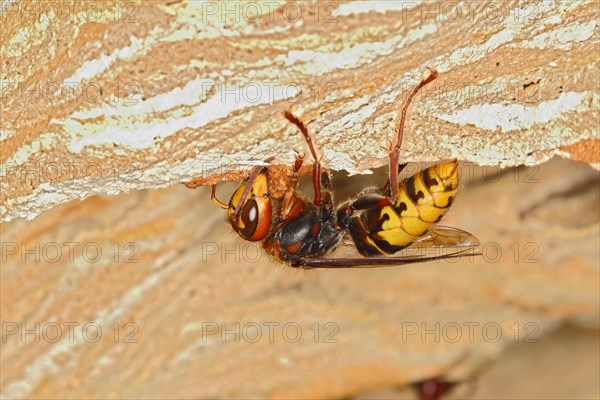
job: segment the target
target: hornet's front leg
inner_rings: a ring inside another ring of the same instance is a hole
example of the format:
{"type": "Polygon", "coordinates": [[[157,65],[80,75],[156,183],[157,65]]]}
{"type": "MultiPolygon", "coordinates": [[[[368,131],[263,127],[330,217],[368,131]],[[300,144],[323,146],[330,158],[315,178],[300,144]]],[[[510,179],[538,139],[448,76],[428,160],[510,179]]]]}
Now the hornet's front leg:
{"type": "Polygon", "coordinates": [[[296,152],[291,183],[283,198],[279,216],[280,221],[286,221],[294,218],[301,214],[305,207],[305,202],[297,195],[295,190],[296,188],[299,176],[299,172],[303,163],[304,156],[296,152]]]}

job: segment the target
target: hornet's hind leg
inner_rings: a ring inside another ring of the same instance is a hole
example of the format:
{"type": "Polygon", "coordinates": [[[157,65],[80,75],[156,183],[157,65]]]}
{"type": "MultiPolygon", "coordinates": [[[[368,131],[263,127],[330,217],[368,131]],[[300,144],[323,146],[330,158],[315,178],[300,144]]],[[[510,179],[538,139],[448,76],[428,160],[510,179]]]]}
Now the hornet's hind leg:
{"type": "Polygon", "coordinates": [[[412,91],[409,95],[401,110],[400,119],[397,130],[397,144],[389,151],[389,179],[387,184],[383,188],[385,195],[389,195],[392,202],[396,199],[398,192],[399,157],[399,152],[402,142],[405,122],[407,110],[413,98],[422,87],[434,80],[437,76],[437,71],[436,71],[428,67],[429,74],[421,80],[417,86],[412,91]],[[386,190],[389,184],[389,191],[386,190]]]}
{"type": "MultiPolygon", "coordinates": [[[[382,186],[378,191],[389,198],[391,197],[391,187],[389,177],[388,178],[386,182],[383,187],[382,186]]],[[[403,163],[398,165],[397,173],[400,174],[407,165],[407,163],[403,163]]]]}

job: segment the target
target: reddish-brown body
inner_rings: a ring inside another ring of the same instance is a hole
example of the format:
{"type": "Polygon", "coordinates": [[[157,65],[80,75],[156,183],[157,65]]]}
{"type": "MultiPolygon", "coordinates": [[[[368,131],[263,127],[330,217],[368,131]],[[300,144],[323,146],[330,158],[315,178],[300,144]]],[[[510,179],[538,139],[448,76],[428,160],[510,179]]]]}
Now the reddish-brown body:
{"type": "Polygon", "coordinates": [[[454,228],[444,227],[432,229],[451,205],[458,186],[457,164],[456,160],[436,165],[418,173],[402,182],[398,182],[399,165],[398,160],[406,111],[411,100],[422,86],[435,79],[436,73],[432,71],[412,92],[402,109],[398,132],[398,142],[390,151],[390,172],[388,181],[381,189],[366,193],[334,209],[329,174],[322,168],[307,129],[303,122],[289,111],[284,113],[285,118],[298,127],[305,139],[313,160],[313,176],[314,199],[311,205],[298,196],[295,189],[304,155],[296,155],[292,181],[283,198],[277,199],[269,193],[267,168],[256,167],[248,179],[238,188],[227,205],[217,201],[213,185],[212,200],[220,206],[228,209],[229,222],[242,238],[252,241],[262,241],[262,246],[270,255],[295,267],[310,268],[334,268],[397,265],[443,258],[457,257],[477,252],[471,251],[477,240],[468,233],[454,228]],[[402,249],[417,242],[426,246],[439,246],[443,242],[445,247],[458,247],[458,252],[437,256],[389,257],[402,249]],[[348,233],[363,258],[327,258],[329,254],[348,233]]]}

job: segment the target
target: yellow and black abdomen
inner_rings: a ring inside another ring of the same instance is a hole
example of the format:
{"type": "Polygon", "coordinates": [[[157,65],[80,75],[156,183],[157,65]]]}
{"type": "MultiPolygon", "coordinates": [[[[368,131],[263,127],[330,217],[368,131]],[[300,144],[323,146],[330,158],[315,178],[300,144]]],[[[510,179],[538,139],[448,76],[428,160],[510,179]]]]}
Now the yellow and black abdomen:
{"type": "Polygon", "coordinates": [[[440,220],[450,207],[458,189],[458,162],[454,160],[432,166],[420,172],[400,183],[397,197],[392,205],[367,209],[358,215],[351,218],[348,225],[350,233],[360,253],[368,258],[393,254],[408,246],[434,226],[440,220]]]}

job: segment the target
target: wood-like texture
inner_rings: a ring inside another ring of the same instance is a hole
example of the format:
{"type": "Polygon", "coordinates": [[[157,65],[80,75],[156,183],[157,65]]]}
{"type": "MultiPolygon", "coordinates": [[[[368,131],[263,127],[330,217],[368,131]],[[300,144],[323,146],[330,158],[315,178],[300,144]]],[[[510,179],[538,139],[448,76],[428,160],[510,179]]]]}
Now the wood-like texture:
{"type": "Polygon", "coordinates": [[[485,165],[535,165],[558,153],[598,165],[599,53],[598,2],[533,0],[448,2],[394,1],[313,2],[121,1],[102,2],[4,1],[2,13],[1,48],[0,221],[21,217],[32,218],[55,205],[96,194],[116,194],[137,189],[166,187],[201,176],[204,183],[240,178],[253,163],[291,163],[294,149],[304,148],[294,129],[280,117],[280,112],[291,107],[308,123],[323,157],[323,163],[333,169],[359,173],[386,163],[385,140],[393,137],[399,104],[427,66],[436,67],[441,76],[417,98],[408,118],[402,158],[409,161],[427,161],[453,157],[485,165]]]}
{"type": "MultiPolygon", "coordinates": [[[[484,257],[383,269],[331,271],[298,271],[270,262],[255,244],[241,241],[226,224],[224,211],[211,204],[207,189],[189,190],[182,186],[111,196],[99,196],[57,207],[30,221],[20,219],[0,225],[2,240],[1,296],[2,338],[0,385],[2,398],[346,398],[354,396],[377,398],[411,382],[441,375],[454,381],[480,375],[480,398],[598,398],[599,259],[600,199],[599,172],[580,162],[556,159],[535,168],[507,170],[477,168],[461,164],[462,189],[444,224],[464,228],[481,238],[484,257]],[[594,330],[585,341],[575,334],[548,341],[545,336],[566,322],[594,330]],[[513,357],[503,361],[504,352],[514,347],[513,357]]],[[[366,184],[381,185],[386,177],[379,173],[372,177],[336,178],[340,201],[366,184]]],[[[233,192],[233,184],[218,188],[224,197],[233,192]]]]}

